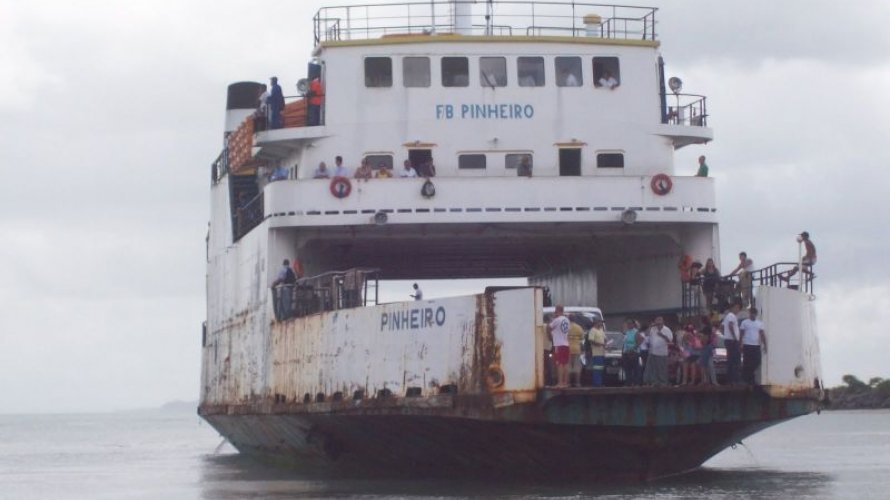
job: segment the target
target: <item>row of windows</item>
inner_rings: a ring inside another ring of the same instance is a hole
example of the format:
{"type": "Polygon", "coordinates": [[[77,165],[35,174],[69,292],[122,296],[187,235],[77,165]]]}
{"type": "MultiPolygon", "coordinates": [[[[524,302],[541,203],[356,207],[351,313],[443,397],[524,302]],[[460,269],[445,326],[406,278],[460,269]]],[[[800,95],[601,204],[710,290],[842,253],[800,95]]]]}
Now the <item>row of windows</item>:
{"type": "MultiPolygon", "coordinates": [[[[497,159],[494,154],[472,153],[458,155],[458,169],[486,169],[488,165],[488,158],[497,159]]],[[[624,158],[622,153],[597,153],[597,168],[624,168],[624,158]]],[[[517,169],[523,161],[527,161],[530,167],[534,166],[532,154],[524,153],[509,153],[504,155],[504,168],[509,169],[517,169]]],[[[394,165],[393,155],[383,154],[371,154],[364,157],[373,169],[387,168],[392,169],[394,165]]]]}
{"type": "MultiPolygon", "coordinates": [[[[506,57],[494,56],[478,57],[478,85],[482,87],[506,87],[509,83],[506,57]]],[[[545,57],[536,56],[521,56],[516,58],[516,81],[520,87],[541,87],[546,85],[545,57]]],[[[459,56],[440,57],[441,73],[441,85],[445,87],[468,87],[470,83],[470,58],[459,56]]],[[[429,57],[407,56],[402,58],[402,82],[404,87],[431,87],[431,61],[429,57]]],[[[577,56],[562,56],[553,58],[556,85],[560,87],[576,87],[584,85],[584,75],[582,58],[577,56]]],[[[391,57],[366,57],[364,61],[365,83],[366,87],[391,87],[393,83],[393,62],[391,57]]],[[[593,86],[597,87],[614,88],[620,85],[620,65],[617,57],[592,57],[593,86]]]]}

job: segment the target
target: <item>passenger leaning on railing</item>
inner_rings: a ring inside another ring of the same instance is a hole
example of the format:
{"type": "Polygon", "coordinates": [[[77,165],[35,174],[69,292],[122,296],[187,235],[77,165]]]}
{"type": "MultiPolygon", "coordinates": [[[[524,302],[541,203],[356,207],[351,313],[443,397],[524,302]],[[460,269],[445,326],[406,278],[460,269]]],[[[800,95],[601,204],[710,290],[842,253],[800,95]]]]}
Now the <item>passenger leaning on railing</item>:
{"type": "Polygon", "coordinates": [[[739,265],[729,274],[732,276],[738,274],[740,291],[743,302],[743,306],[749,306],[754,305],[752,292],[753,290],[753,277],[754,267],[753,260],[749,258],[745,252],[740,252],[739,257],[739,265]]]}
{"type": "Polygon", "coordinates": [[[290,318],[292,313],[293,293],[294,286],[297,278],[296,274],[290,265],[290,261],[285,258],[276,278],[271,285],[273,293],[273,303],[275,316],[278,321],[282,321],[290,318]]]}

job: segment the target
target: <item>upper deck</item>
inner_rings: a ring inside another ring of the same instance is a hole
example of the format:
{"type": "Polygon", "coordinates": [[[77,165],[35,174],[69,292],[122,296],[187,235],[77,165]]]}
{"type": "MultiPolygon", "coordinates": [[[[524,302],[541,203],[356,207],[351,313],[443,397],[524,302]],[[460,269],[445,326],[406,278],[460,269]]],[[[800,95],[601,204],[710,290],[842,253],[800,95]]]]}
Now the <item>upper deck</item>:
{"type": "Polygon", "coordinates": [[[574,38],[587,41],[596,40],[602,43],[616,43],[656,45],[656,8],[592,3],[541,1],[509,1],[487,2],[452,0],[433,0],[429,2],[410,2],[328,7],[320,9],[314,18],[314,42],[316,46],[330,46],[360,43],[400,43],[436,40],[429,35],[460,35],[472,37],[482,36],[504,38],[543,37],[574,38]]]}

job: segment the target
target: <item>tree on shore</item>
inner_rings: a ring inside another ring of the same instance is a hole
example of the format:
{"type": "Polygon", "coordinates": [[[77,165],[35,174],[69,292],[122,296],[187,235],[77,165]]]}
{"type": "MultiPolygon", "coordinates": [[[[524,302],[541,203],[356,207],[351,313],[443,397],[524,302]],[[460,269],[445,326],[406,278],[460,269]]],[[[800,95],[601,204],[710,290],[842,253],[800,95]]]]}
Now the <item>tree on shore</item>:
{"type": "Polygon", "coordinates": [[[875,408],[890,408],[890,379],[885,379],[881,377],[873,377],[869,379],[867,384],[852,374],[847,374],[842,377],[843,385],[830,389],[831,407],[846,409],[875,408]]]}

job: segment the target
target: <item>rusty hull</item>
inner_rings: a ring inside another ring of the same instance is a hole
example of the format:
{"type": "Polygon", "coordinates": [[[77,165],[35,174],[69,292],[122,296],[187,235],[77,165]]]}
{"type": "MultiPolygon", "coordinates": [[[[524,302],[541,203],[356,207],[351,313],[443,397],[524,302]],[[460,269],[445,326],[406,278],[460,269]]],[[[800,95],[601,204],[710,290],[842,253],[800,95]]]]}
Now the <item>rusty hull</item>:
{"type": "Polygon", "coordinates": [[[818,410],[817,393],[782,399],[770,397],[766,388],[732,387],[670,388],[545,389],[535,392],[470,395],[448,394],[426,397],[391,397],[300,404],[267,402],[254,404],[202,406],[198,412],[242,453],[286,460],[308,470],[327,470],[340,474],[403,477],[484,476],[572,477],[647,480],[692,470],[720,451],[765,427],[818,410]]]}

